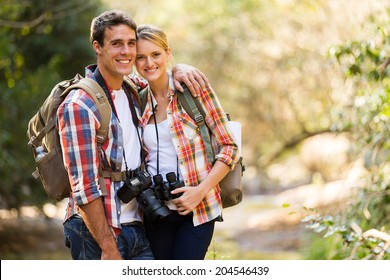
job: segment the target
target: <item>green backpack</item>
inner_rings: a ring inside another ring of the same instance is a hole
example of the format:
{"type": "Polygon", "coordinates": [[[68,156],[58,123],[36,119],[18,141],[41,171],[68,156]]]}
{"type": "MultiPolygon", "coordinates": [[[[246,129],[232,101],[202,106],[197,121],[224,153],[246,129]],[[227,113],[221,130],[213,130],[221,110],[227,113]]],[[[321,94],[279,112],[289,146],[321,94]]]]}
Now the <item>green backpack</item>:
{"type": "MultiPolygon", "coordinates": [[[[98,148],[100,149],[107,136],[111,115],[111,108],[103,89],[93,80],[88,78],[84,78],[78,73],[73,79],[63,81],[54,86],[50,94],[46,99],[35,115],[30,119],[27,130],[28,144],[30,147],[35,160],[36,168],[32,175],[36,178],[40,178],[44,188],[49,198],[59,201],[70,195],[70,184],[67,172],[63,163],[63,158],[59,135],[56,127],[57,109],[64,100],[71,90],[80,88],[87,92],[93,99],[96,104],[101,115],[101,125],[97,133],[98,148]]],[[[99,184],[103,193],[106,192],[103,176],[100,176],[99,184]]],[[[102,175],[102,168],[99,166],[100,175],[102,175]]]]}

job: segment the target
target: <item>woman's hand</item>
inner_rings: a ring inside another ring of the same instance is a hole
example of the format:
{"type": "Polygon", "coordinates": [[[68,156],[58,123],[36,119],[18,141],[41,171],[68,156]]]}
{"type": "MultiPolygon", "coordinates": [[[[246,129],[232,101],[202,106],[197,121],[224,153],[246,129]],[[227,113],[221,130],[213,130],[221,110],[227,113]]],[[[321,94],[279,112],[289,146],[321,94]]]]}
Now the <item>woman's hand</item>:
{"type": "Polygon", "coordinates": [[[186,215],[190,213],[197,207],[204,197],[205,195],[203,189],[200,186],[196,187],[185,187],[177,188],[170,193],[175,194],[182,194],[179,198],[173,199],[172,202],[176,205],[178,213],[181,215],[186,215]]]}

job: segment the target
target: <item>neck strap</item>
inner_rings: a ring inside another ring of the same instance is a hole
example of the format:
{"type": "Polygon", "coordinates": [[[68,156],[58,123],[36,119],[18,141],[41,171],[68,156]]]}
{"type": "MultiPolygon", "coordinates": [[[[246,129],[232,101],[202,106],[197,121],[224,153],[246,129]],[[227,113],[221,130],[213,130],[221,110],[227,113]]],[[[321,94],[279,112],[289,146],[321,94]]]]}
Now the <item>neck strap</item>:
{"type": "MultiPolygon", "coordinates": [[[[158,128],[156,116],[155,111],[156,110],[154,105],[153,98],[151,95],[151,102],[153,115],[155,128],[157,141],[157,174],[160,174],[159,167],[159,139],[158,128]]],[[[178,156],[176,154],[177,166],[176,175],[178,181],[180,179],[179,166],[178,160],[178,156]]]]}

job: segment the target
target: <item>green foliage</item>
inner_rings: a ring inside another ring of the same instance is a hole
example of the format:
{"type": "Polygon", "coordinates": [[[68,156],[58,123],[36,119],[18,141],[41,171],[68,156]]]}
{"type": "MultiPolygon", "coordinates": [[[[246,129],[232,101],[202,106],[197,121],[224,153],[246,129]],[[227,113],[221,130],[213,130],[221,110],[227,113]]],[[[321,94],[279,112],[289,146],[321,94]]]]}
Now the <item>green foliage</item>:
{"type": "Polygon", "coordinates": [[[88,1],[81,3],[75,0],[65,2],[57,0],[45,1],[34,0],[30,1],[3,1],[0,8],[0,119],[2,130],[0,136],[0,175],[2,179],[0,183],[0,207],[19,209],[20,205],[29,204],[42,205],[47,199],[39,181],[32,178],[31,174],[34,166],[32,156],[27,143],[26,131],[28,121],[35,113],[54,85],[61,80],[70,78],[77,72],[83,73],[83,67],[87,64],[95,62],[94,55],[89,42],[89,28],[91,19],[96,15],[99,5],[99,1],[88,1]]]}
{"type": "MultiPolygon", "coordinates": [[[[307,223],[307,227],[317,233],[324,233],[322,238],[329,238],[331,243],[328,242],[327,246],[328,251],[324,250],[320,251],[325,255],[327,259],[390,259],[390,251],[389,247],[390,243],[390,235],[386,235],[382,233],[378,234],[379,231],[374,230],[370,230],[363,232],[361,228],[356,223],[349,220],[345,221],[337,221],[333,216],[329,215],[322,216],[318,214],[313,214],[305,217],[302,222],[307,223]],[[346,223],[350,223],[350,225],[346,227],[346,223]],[[333,243],[334,239],[338,242],[333,243]]],[[[312,257],[323,259],[323,255],[317,253],[317,255],[312,255],[312,257]]],[[[318,246],[318,242],[311,244],[311,246],[318,246]]]]}
{"type": "Polygon", "coordinates": [[[372,259],[390,259],[390,234],[390,179],[389,175],[390,167],[390,133],[389,129],[390,79],[389,62],[388,58],[390,47],[390,32],[389,13],[383,21],[375,17],[365,25],[371,36],[364,40],[350,42],[331,48],[329,53],[341,67],[352,90],[343,92],[349,98],[343,103],[339,103],[338,111],[343,112],[336,124],[339,127],[351,126],[351,134],[355,141],[356,158],[361,160],[368,171],[367,175],[363,178],[365,187],[361,189],[353,204],[348,206],[344,213],[333,216],[309,215],[303,221],[308,223],[308,227],[317,232],[325,232],[324,237],[339,235],[341,239],[339,243],[333,244],[333,251],[329,254],[334,254],[333,258],[372,259]]]}

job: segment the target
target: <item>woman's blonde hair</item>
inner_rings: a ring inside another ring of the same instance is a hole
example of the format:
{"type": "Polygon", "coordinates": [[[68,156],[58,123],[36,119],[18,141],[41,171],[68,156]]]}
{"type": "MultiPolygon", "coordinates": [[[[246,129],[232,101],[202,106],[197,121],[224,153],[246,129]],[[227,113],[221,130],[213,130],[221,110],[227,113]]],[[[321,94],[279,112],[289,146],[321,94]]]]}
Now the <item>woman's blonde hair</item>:
{"type": "Polygon", "coordinates": [[[155,26],[148,24],[142,24],[137,26],[137,31],[136,29],[137,36],[137,40],[142,39],[148,40],[149,41],[159,46],[166,51],[168,51],[169,47],[167,37],[164,31],[161,29],[155,26]]]}

